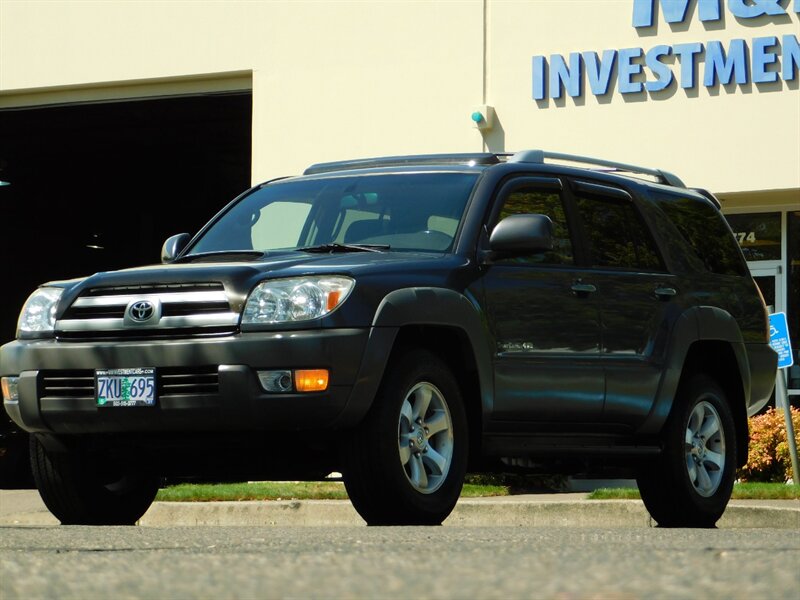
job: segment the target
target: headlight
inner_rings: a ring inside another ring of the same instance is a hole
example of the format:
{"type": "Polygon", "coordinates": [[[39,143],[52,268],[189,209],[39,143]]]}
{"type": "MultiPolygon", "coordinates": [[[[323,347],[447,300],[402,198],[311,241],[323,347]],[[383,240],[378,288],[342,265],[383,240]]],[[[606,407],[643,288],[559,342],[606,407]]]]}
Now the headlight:
{"type": "Polygon", "coordinates": [[[307,321],[327,315],[345,301],[355,284],[354,279],[339,276],[329,277],[303,277],[272,280],[259,283],[251,293],[246,303],[242,319],[242,324],[259,324],[307,321]]]}
{"type": "Polygon", "coordinates": [[[63,292],[63,288],[43,287],[33,292],[26,301],[19,316],[17,331],[17,337],[40,337],[36,334],[45,334],[54,332],[56,308],[63,292]]]}

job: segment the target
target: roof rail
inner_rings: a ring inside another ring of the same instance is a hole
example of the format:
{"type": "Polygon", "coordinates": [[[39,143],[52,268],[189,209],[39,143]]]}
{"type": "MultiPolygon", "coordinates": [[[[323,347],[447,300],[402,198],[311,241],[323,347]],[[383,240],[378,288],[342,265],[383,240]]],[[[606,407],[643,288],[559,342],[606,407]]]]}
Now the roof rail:
{"type": "Polygon", "coordinates": [[[546,159],[550,159],[589,164],[604,167],[608,167],[617,171],[650,175],[657,178],[661,183],[675,187],[686,188],[682,180],[675,175],[666,171],[656,169],[652,169],[600,159],[582,156],[536,150],[525,150],[513,154],[507,162],[519,163],[544,163],[546,159]]]}
{"type": "Polygon", "coordinates": [[[304,171],[304,175],[326,173],[335,171],[396,166],[417,166],[449,164],[454,165],[483,165],[498,164],[500,160],[497,155],[490,153],[462,153],[460,154],[437,154],[382,157],[313,164],[304,171]]]}

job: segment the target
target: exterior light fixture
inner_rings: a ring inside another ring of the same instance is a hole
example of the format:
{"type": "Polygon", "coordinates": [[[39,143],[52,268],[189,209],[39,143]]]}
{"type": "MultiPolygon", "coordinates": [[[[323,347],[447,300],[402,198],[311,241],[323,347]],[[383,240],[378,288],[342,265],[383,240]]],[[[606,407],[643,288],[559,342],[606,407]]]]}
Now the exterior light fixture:
{"type": "Polygon", "coordinates": [[[482,131],[491,130],[494,124],[495,116],[495,111],[493,107],[488,105],[481,105],[474,108],[470,116],[474,127],[482,131]]]}

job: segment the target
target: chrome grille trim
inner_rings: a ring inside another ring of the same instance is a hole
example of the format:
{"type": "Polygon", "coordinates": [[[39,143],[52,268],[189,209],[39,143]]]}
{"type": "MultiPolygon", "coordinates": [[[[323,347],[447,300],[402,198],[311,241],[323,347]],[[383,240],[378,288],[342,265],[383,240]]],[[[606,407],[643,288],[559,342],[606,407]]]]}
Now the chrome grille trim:
{"type": "Polygon", "coordinates": [[[163,304],[189,303],[200,302],[227,302],[227,297],[224,291],[213,291],[209,292],[168,293],[158,294],[96,296],[86,297],[79,297],[71,306],[76,307],[120,306],[123,308],[131,302],[144,300],[155,301],[159,301],[163,304]]]}
{"type": "Polygon", "coordinates": [[[84,291],[69,307],[55,325],[56,336],[63,334],[63,339],[79,337],[83,339],[98,338],[158,337],[184,335],[189,336],[203,336],[208,334],[235,333],[239,324],[240,314],[232,310],[226,293],[221,283],[212,282],[200,284],[153,284],[107,288],[107,293],[103,293],[103,288],[94,288],[84,291]],[[146,319],[137,319],[131,314],[132,306],[141,302],[150,302],[154,309],[146,319]]]}
{"type": "MultiPolygon", "coordinates": [[[[149,329],[153,331],[168,329],[175,329],[201,327],[238,326],[239,314],[232,312],[211,313],[196,315],[161,317],[157,327],[149,329]]],[[[124,325],[124,318],[97,318],[95,319],[68,319],[57,321],[56,332],[117,331],[132,330],[124,325]]]]}

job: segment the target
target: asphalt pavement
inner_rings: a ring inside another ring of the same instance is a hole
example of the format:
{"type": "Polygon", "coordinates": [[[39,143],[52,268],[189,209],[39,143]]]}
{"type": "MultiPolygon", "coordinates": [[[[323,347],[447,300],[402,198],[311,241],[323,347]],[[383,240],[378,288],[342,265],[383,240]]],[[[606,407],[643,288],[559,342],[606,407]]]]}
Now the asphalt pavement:
{"type": "Polygon", "coordinates": [[[800,537],[795,530],[763,529],[666,529],[639,527],[276,527],[41,527],[7,526],[0,528],[0,597],[4,600],[62,599],[115,600],[267,599],[304,600],[455,600],[476,598],[482,600],[600,600],[696,600],[701,599],[764,600],[796,598],[800,583],[800,537]]]}
{"type": "MultiPolygon", "coordinates": [[[[444,525],[449,526],[497,527],[501,526],[552,527],[651,527],[655,526],[640,500],[588,500],[586,493],[563,493],[559,494],[535,494],[485,498],[462,498],[444,525]]],[[[138,524],[144,527],[192,526],[361,526],[365,525],[348,500],[281,500],[277,501],[210,502],[155,502],[138,524]]],[[[732,500],[718,524],[718,528],[747,528],[800,529],[800,500],[732,500]]],[[[48,512],[35,490],[0,490],[0,525],[23,525],[36,526],[57,525],[58,521],[48,512]]]]}

